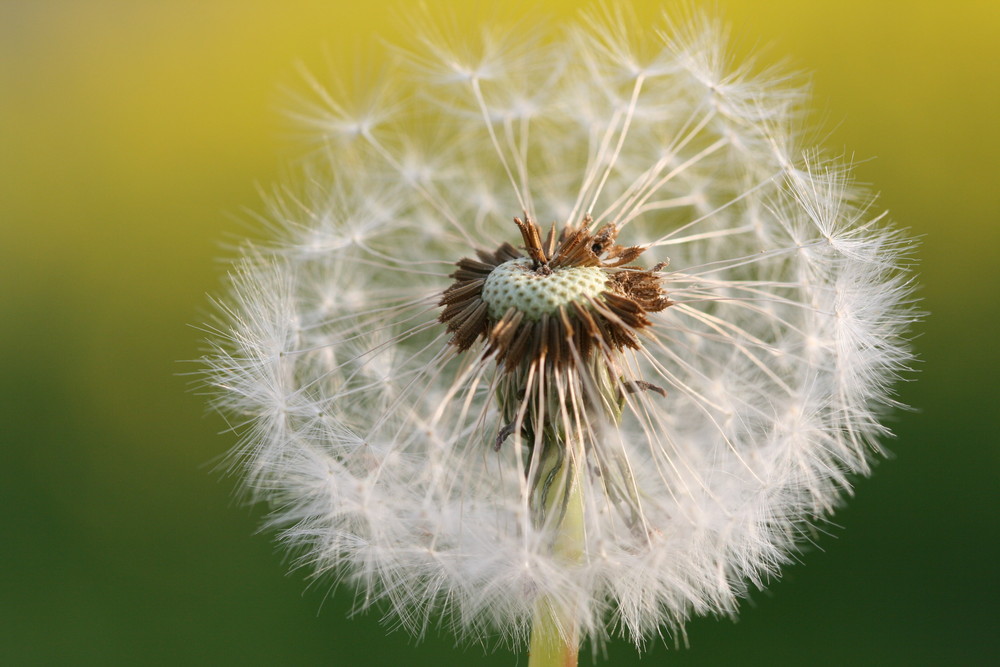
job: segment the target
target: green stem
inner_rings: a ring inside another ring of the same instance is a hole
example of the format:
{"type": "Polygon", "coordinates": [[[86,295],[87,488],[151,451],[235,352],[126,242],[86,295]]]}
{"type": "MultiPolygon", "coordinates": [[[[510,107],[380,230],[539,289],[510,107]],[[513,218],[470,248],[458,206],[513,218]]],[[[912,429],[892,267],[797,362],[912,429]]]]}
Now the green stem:
{"type": "Polygon", "coordinates": [[[572,637],[563,637],[560,628],[561,623],[557,617],[558,613],[545,599],[538,603],[534,616],[529,654],[528,667],[576,667],[578,663],[578,638],[575,630],[572,637]]]}
{"type": "MultiPolygon", "coordinates": [[[[542,525],[557,522],[551,529],[553,534],[552,549],[554,555],[571,566],[581,563],[585,553],[584,510],[581,474],[583,452],[567,453],[567,445],[556,438],[546,439],[533,500],[542,525]]],[[[529,653],[529,667],[576,667],[579,647],[579,631],[576,610],[561,602],[543,597],[536,604],[529,653]]]]}

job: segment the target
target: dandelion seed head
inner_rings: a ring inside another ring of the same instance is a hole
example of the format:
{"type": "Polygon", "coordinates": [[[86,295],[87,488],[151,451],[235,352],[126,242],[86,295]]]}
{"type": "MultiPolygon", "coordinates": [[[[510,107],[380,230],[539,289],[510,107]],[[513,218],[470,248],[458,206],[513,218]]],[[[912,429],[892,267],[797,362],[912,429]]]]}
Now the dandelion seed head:
{"type": "Polygon", "coordinates": [[[233,458],[251,494],[274,508],[269,521],[310,570],[356,588],[359,608],[376,607],[417,635],[434,622],[450,623],[460,635],[523,642],[540,599],[572,609],[581,634],[599,641],[617,632],[640,644],[701,614],[733,614],[749,591],[770,583],[878,456],[894,382],[912,360],[904,337],[914,314],[906,256],[912,245],[850,180],[850,169],[801,144],[805,90],[780,69],[731,62],[721,25],[700,16],[643,27],[623,4],[593,10],[549,40],[519,25],[469,32],[418,18],[413,45],[395,51],[390,75],[372,80],[368,91],[306,79],[313,96],[299,116],[321,136],[298,181],[274,192],[265,221],[274,241],[249,246],[234,268],[206,365],[217,403],[242,436],[233,458]],[[542,453],[553,439],[578,474],[583,529],[579,553],[570,560],[553,549],[553,517],[537,501],[548,490],[542,453]]]}

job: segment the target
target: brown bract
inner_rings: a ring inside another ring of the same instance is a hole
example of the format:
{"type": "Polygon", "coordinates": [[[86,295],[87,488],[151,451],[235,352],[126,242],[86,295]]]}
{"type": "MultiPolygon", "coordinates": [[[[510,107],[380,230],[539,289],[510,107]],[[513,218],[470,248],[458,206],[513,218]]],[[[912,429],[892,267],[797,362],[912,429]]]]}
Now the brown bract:
{"type": "Polygon", "coordinates": [[[645,251],[642,246],[620,246],[615,243],[619,229],[612,223],[591,232],[589,216],[579,227],[568,225],[558,232],[554,223],[543,241],[540,227],[526,216],[524,220],[514,218],[523,238],[525,255],[509,243],[504,243],[493,252],[476,250],[478,259],[464,258],[457,262],[458,269],[450,276],[454,281],[438,302],[445,307],[438,318],[453,335],[448,343],[466,351],[480,338],[486,341],[485,356],[494,355],[498,364],[508,372],[534,364],[562,367],[582,365],[596,349],[608,354],[620,349],[640,347],[639,332],[652,324],[647,313],[662,311],[672,304],[660,284],[658,273],[665,265],[659,264],[648,270],[629,265],[645,251]],[[575,267],[600,267],[607,275],[606,289],[595,297],[582,297],[534,320],[512,306],[498,319],[490,316],[488,304],[483,300],[483,288],[489,276],[500,264],[526,256],[532,260],[531,272],[540,277],[550,276],[556,270],[575,267]]]}

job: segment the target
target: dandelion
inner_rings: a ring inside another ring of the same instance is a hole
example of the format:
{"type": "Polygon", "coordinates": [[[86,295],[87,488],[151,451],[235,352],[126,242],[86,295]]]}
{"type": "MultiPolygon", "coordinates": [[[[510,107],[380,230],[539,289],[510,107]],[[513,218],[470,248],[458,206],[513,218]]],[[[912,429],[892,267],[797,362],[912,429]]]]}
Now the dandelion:
{"type": "Polygon", "coordinates": [[[275,192],[268,219],[277,239],[249,247],[234,271],[208,365],[219,405],[243,433],[235,456],[253,496],[271,503],[270,522],[311,571],[352,585],[360,608],[377,606],[416,634],[435,622],[447,622],[462,636],[529,644],[533,664],[575,664],[579,644],[621,634],[639,644],[664,632],[679,633],[694,614],[735,614],[740,598],[772,580],[877,456],[893,380],[911,359],[903,335],[913,315],[905,259],[911,242],[871,209],[872,200],[852,186],[848,169],[799,144],[804,93],[789,77],[756,64],[730,68],[722,28],[699,16],[650,31],[615,6],[587,13],[559,33],[490,26],[473,37],[422,24],[416,43],[395,53],[389,75],[361,90],[336,95],[310,78],[314,94],[301,117],[323,140],[304,166],[301,183],[275,192]]]}

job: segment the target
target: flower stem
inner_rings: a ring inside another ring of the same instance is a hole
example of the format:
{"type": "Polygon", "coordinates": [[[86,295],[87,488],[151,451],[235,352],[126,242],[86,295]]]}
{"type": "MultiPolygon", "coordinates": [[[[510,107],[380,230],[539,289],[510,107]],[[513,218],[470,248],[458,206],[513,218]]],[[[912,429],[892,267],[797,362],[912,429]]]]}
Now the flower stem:
{"type": "Polygon", "coordinates": [[[576,667],[578,663],[578,643],[577,634],[575,630],[571,638],[563,638],[560,628],[561,623],[557,617],[558,613],[547,600],[543,600],[538,603],[534,617],[530,647],[528,667],[576,667]]]}
{"type": "MultiPolygon", "coordinates": [[[[554,521],[552,548],[554,555],[570,566],[580,563],[584,557],[585,540],[583,495],[580,474],[582,467],[582,451],[567,455],[568,446],[561,441],[546,443],[539,477],[540,481],[535,488],[536,507],[546,523],[554,521]]],[[[565,600],[561,601],[543,597],[536,604],[529,653],[529,667],[576,667],[578,661],[579,631],[576,611],[565,600]]]]}

